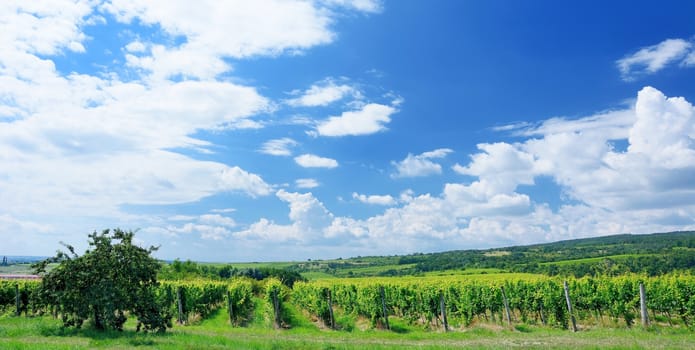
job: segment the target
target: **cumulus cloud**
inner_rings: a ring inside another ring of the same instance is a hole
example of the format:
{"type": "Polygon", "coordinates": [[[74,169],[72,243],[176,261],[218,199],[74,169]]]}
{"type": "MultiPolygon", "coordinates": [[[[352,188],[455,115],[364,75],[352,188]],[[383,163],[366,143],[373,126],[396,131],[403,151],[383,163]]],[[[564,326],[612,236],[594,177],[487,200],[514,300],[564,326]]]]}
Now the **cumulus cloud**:
{"type": "Polygon", "coordinates": [[[317,135],[333,137],[367,135],[372,134],[386,130],[386,126],[391,120],[390,116],[397,111],[395,107],[375,103],[371,103],[363,106],[357,110],[344,112],[339,116],[333,116],[325,120],[318,123],[315,131],[317,135]]]}
{"type": "MultiPolygon", "coordinates": [[[[254,197],[272,194],[272,187],[259,176],[233,165],[196,159],[179,150],[213,153],[217,146],[196,136],[202,131],[224,131],[265,126],[251,118],[273,108],[272,103],[255,89],[228,78],[217,80],[219,74],[233,69],[228,58],[240,59],[262,55],[295,54],[314,46],[329,43],[336,37],[331,27],[339,8],[372,13],[376,9],[367,2],[336,3],[262,0],[243,6],[204,1],[193,6],[184,1],[141,2],[126,0],[116,0],[100,3],[79,0],[44,2],[5,1],[0,4],[0,22],[7,24],[0,35],[0,159],[3,171],[0,181],[5,213],[11,217],[27,215],[50,222],[55,215],[65,218],[80,215],[88,225],[64,231],[78,232],[100,226],[104,222],[119,222],[125,215],[123,208],[132,205],[169,205],[199,201],[214,194],[238,192],[254,197]],[[110,25],[102,16],[112,15],[123,25],[135,27],[121,33],[128,43],[111,53],[115,55],[108,72],[83,72],[63,73],[56,68],[53,57],[90,51],[89,41],[105,38],[87,38],[85,27],[110,25]],[[155,33],[134,36],[139,26],[148,26],[155,33]]],[[[266,144],[265,151],[285,155],[293,142],[285,140],[279,145],[266,144]]],[[[223,237],[218,232],[207,237],[223,237]]]]}
{"type": "Polygon", "coordinates": [[[280,189],[276,194],[277,198],[289,205],[289,218],[291,223],[286,225],[280,225],[264,218],[251,225],[246,230],[235,232],[236,237],[249,239],[260,238],[265,240],[276,241],[298,240],[299,241],[314,241],[321,240],[324,235],[324,229],[330,225],[334,218],[333,214],[328,211],[323,204],[310,193],[304,193],[288,192],[280,189]]]}
{"type": "Polygon", "coordinates": [[[338,162],[334,159],[322,157],[316,155],[310,154],[304,154],[294,158],[295,162],[299,165],[306,168],[334,168],[338,167],[338,162]]]}
{"type": "Polygon", "coordinates": [[[332,42],[335,36],[330,27],[333,22],[331,7],[338,5],[347,6],[354,11],[374,12],[375,6],[371,1],[330,3],[295,1],[261,0],[240,6],[236,2],[199,1],[194,5],[186,1],[167,1],[143,2],[128,0],[111,0],[102,5],[102,9],[112,14],[122,23],[131,24],[135,19],[146,25],[157,25],[172,38],[182,36],[187,39],[183,44],[176,46],[158,44],[148,45],[149,49],[145,52],[133,52],[127,57],[129,65],[148,71],[152,80],[159,80],[178,75],[204,79],[210,79],[232,68],[223,58],[230,57],[238,59],[261,55],[275,55],[300,52],[314,46],[332,42]]]}
{"type": "Polygon", "coordinates": [[[260,150],[261,153],[277,156],[290,156],[292,153],[291,148],[299,144],[294,140],[290,138],[282,138],[278,139],[270,140],[264,143],[260,150]]]}
{"type": "Polygon", "coordinates": [[[295,182],[296,187],[299,188],[304,189],[308,189],[315,188],[320,186],[320,184],[316,179],[310,178],[305,178],[301,179],[297,179],[295,182]]]}
{"type": "Polygon", "coordinates": [[[311,86],[310,88],[302,92],[296,91],[292,93],[301,96],[287,100],[286,103],[292,106],[312,107],[321,106],[325,106],[342,99],[347,96],[352,96],[357,98],[361,97],[359,91],[355,88],[347,84],[337,84],[334,79],[328,78],[311,86]]]}
{"type": "Polygon", "coordinates": [[[370,195],[360,194],[353,192],[352,198],[357,200],[363,203],[377,205],[387,206],[391,206],[396,204],[396,200],[392,196],[388,195],[370,195]]]}
{"type": "Polygon", "coordinates": [[[667,39],[658,44],[642,48],[636,52],[621,59],[616,62],[623,79],[627,81],[633,80],[640,76],[655,73],[663,69],[671,63],[680,61],[683,65],[690,65],[693,53],[687,54],[693,51],[693,43],[682,39],[667,39]]]}
{"type": "Polygon", "coordinates": [[[179,237],[182,235],[198,235],[201,239],[219,241],[223,240],[231,236],[233,232],[233,230],[238,224],[231,218],[217,214],[205,214],[198,216],[176,216],[168,219],[168,221],[179,222],[184,221],[185,223],[178,225],[171,224],[164,228],[152,227],[148,227],[143,230],[147,233],[151,233],[155,232],[169,236],[173,238],[179,237]]]}
{"type": "MultiPolygon", "coordinates": [[[[321,220],[312,221],[310,236],[293,229],[294,225],[278,225],[275,230],[281,238],[283,233],[291,232],[291,238],[317,241],[341,239],[341,243],[357,247],[361,251],[393,252],[397,253],[449,248],[453,246],[484,247],[521,244],[628,232],[643,233],[695,228],[695,184],[691,181],[695,173],[694,106],[681,97],[667,97],[654,88],[644,87],[638,94],[634,107],[571,120],[554,118],[522,131],[530,136],[515,144],[501,142],[478,145],[479,152],[472,155],[468,164],[453,166],[458,173],[476,178],[471,183],[446,183],[439,194],[415,194],[412,190],[404,191],[399,198],[400,206],[389,207],[381,214],[361,219],[334,215],[311,196],[282,194],[287,202],[305,210],[290,209],[298,213],[307,213],[312,209],[321,220]],[[537,176],[550,177],[572,200],[553,208],[520,191],[520,186],[533,186],[537,176]],[[610,143],[617,138],[628,142],[627,149],[614,149],[610,143]]],[[[394,198],[353,193],[353,198],[359,201],[393,203],[394,198]]],[[[452,150],[442,149],[424,153],[418,157],[428,159],[446,156],[452,150]]],[[[292,215],[296,221],[302,215],[292,215]]],[[[253,225],[268,223],[262,220],[253,225]]]]}
{"type": "Polygon", "coordinates": [[[391,162],[396,168],[396,173],[392,174],[392,178],[415,177],[427,176],[431,175],[442,173],[441,165],[431,160],[443,158],[454,150],[443,148],[432,151],[426,152],[419,155],[408,154],[406,158],[399,162],[391,162]]]}

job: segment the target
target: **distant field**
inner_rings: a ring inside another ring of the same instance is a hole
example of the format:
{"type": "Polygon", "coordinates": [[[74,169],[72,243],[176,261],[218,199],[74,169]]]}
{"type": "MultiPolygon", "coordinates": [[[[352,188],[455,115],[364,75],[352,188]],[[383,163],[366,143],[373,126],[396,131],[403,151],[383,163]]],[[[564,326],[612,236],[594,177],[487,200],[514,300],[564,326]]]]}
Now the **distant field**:
{"type": "Polygon", "coordinates": [[[598,257],[587,258],[566,260],[562,260],[550,262],[545,262],[538,264],[543,266],[546,265],[557,265],[559,266],[576,264],[583,263],[595,263],[600,262],[606,259],[610,259],[616,261],[624,260],[630,258],[650,256],[653,256],[657,254],[621,254],[619,255],[614,255],[598,257]]]}
{"type": "Polygon", "coordinates": [[[0,266],[0,274],[32,274],[33,272],[32,267],[31,269],[31,264],[13,264],[15,265],[4,266],[0,266]]]}

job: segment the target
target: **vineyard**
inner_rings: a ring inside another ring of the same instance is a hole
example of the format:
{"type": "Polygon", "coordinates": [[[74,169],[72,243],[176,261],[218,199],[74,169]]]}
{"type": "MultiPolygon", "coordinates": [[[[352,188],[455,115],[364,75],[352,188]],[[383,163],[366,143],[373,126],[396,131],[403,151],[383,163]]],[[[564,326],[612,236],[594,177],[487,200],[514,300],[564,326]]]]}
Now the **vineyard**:
{"type": "MultiPolygon", "coordinates": [[[[292,328],[291,312],[300,312],[325,327],[340,330],[352,330],[359,326],[374,329],[391,329],[389,319],[430,330],[460,330],[479,324],[494,323],[503,325],[528,324],[558,328],[573,329],[575,322],[581,327],[628,327],[640,322],[666,327],[692,328],[695,320],[695,277],[691,275],[670,275],[655,277],[632,275],[625,276],[570,279],[566,281],[567,293],[564,286],[566,280],[527,274],[500,274],[430,277],[329,279],[309,282],[296,282],[291,289],[277,279],[271,278],[261,281],[246,279],[233,279],[229,282],[203,280],[193,281],[163,281],[155,290],[158,302],[178,324],[194,323],[209,316],[216,310],[224,309],[231,327],[242,327],[254,317],[265,317],[277,328],[292,328]],[[646,315],[641,315],[640,284],[644,289],[646,315]]],[[[58,315],[61,310],[50,310],[38,303],[35,294],[40,281],[0,281],[0,315],[58,315]]]]}

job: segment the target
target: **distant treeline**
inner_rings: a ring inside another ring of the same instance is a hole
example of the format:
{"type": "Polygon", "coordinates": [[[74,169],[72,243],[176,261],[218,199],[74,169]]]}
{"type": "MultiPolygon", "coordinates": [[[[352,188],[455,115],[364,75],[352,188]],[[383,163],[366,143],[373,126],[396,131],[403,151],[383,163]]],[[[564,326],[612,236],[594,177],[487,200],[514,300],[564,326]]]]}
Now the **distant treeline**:
{"type": "Polygon", "coordinates": [[[307,281],[297,272],[290,269],[283,269],[266,267],[252,268],[245,268],[239,269],[230,264],[223,265],[201,264],[189,260],[183,261],[176,260],[169,264],[164,263],[157,278],[165,280],[181,280],[203,278],[219,280],[226,280],[235,277],[248,277],[257,280],[262,280],[271,277],[279,279],[284,284],[291,288],[296,281],[307,281]]]}
{"type": "Polygon", "coordinates": [[[420,254],[404,256],[399,260],[399,264],[415,264],[412,272],[422,272],[472,268],[493,268],[516,272],[540,273],[552,276],[563,275],[580,277],[585,276],[607,275],[612,276],[628,273],[642,273],[652,276],[659,275],[675,271],[688,270],[695,271],[695,231],[642,235],[620,235],[556,242],[556,243],[485,250],[470,250],[428,254],[420,254]]]}
{"type": "Polygon", "coordinates": [[[462,250],[427,254],[421,253],[399,256],[376,256],[329,260],[312,260],[296,263],[284,268],[261,267],[255,268],[238,268],[231,265],[200,264],[189,261],[182,262],[177,260],[170,264],[165,264],[159,278],[171,280],[200,278],[227,279],[238,276],[244,276],[259,280],[269,277],[277,278],[290,287],[297,281],[303,280],[302,273],[322,273],[340,277],[396,276],[419,275],[430,272],[453,270],[520,272],[534,273],[552,276],[616,276],[628,273],[635,273],[656,276],[678,271],[695,273],[695,231],[637,235],[628,234],[562,241],[553,243],[480,250],[462,250]]]}
{"type": "Polygon", "coordinates": [[[490,269],[511,272],[521,272],[536,273],[552,276],[615,276],[627,273],[637,273],[655,276],[677,271],[689,271],[695,274],[695,231],[640,235],[628,234],[562,241],[553,243],[480,250],[464,250],[425,254],[421,253],[401,256],[363,257],[325,261],[315,261],[297,264],[293,269],[299,272],[318,271],[338,276],[392,276],[415,275],[436,271],[490,269]],[[383,266],[384,270],[368,269],[363,268],[383,266]]]}

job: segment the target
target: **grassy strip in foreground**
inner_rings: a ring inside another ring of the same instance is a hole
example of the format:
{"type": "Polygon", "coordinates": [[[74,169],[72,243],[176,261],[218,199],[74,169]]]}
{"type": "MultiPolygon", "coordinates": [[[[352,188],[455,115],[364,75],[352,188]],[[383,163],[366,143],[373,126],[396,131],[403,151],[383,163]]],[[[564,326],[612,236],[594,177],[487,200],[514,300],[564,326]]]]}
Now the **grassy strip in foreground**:
{"type": "Polygon", "coordinates": [[[25,318],[6,317],[0,318],[0,343],[4,349],[128,349],[136,347],[143,349],[318,349],[397,349],[407,348],[430,349],[446,349],[468,347],[491,349],[524,348],[631,349],[683,349],[692,348],[692,333],[685,329],[655,328],[644,330],[638,327],[631,329],[589,329],[574,333],[563,330],[523,325],[510,329],[494,325],[482,325],[463,331],[455,331],[447,333],[425,331],[399,324],[394,320],[399,332],[376,330],[341,332],[322,330],[310,322],[288,330],[269,329],[260,323],[241,328],[233,328],[228,325],[225,312],[216,312],[210,318],[191,326],[177,326],[165,334],[150,334],[134,333],[132,324],[122,332],[98,332],[90,329],[74,330],[61,328],[59,321],[47,317],[25,318]]]}

